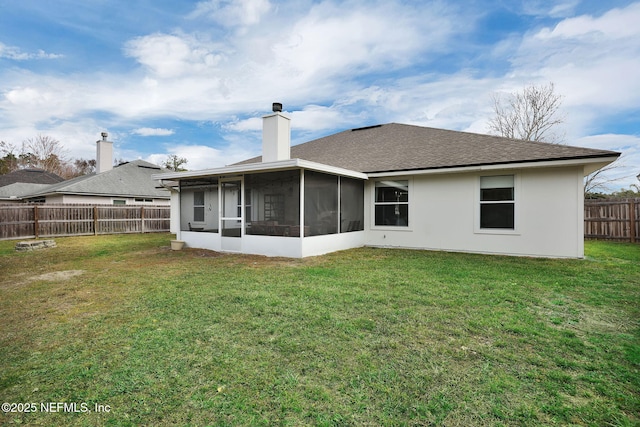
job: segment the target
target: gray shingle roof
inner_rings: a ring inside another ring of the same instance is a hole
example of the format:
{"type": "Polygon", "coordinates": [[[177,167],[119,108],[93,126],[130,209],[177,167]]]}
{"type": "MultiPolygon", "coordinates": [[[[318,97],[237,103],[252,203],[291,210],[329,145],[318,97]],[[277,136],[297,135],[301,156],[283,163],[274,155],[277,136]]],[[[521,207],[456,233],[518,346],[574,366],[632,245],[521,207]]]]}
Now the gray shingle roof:
{"type": "Polygon", "coordinates": [[[49,187],[50,184],[44,184],[16,182],[2,187],[0,187],[0,200],[11,199],[18,199],[49,187]]]}
{"type": "MultiPolygon", "coordinates": [[[[345,131],[291,147],[291,158],[297,158],[366,173],[431,169],[559,160],[582,159],[601,157],[616,157],[620,154],[612,151],[510,139],[501,137],[393,123],[345,131]]],[[[240,164],[261,162],[261,156],[240,163],[240,164]]]]}
{"type": "Polygon", "coordinates": [[[171,197],[168,190],[156,188],[156,183],[150,176],[165,171],[158,166],[142,160],[136,160],[118,166],[111,170],[96,174],[82,176],[50,186],[44,190],[30,195],[39,196],[51,194],[76,194],[117,196],[167,198],[171,197]]]}
{"type": "Polygon", "coordinates": [[[53,173],[37,168],[27,168],[25,169],[20,169],[0,176],[0,187],[15,183],[51,184],[57,183],[63,181],[63,178],[53,173]]]}

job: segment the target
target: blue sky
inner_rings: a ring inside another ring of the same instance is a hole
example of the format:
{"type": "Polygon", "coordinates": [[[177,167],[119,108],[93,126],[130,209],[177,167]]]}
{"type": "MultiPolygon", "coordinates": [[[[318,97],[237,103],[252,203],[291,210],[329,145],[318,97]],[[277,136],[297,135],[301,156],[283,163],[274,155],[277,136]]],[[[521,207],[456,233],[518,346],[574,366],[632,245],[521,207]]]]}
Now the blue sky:
{"type": "Polygon", "coordinates": [[[622,179],[611,186],[611,190],[639,183],[635,177],[640,169],[640,1],[546,1],[470,0],[457,2],[394,0],[371,1],[251,0],[228,1],[120,0],[0,0],[0,139],[16,145],[39,134],[55,137],[67,148],[69,157],[95,158],[95,142],[103,131],[109,131],[116,158],[127,160],[142,158],[159,164],[171,153],[187,158],[189,170],[223,166],[261,153],[261,116],[271,111],[271,102],[281,102],[291,119],[294,145],[346,129],[381,123],[396,122],[482,133],[488,133],[487,122],[492,116],[492,94],[516,92],[527,85],[552,83],[563,98],[565,144],[623,151],[623,165],[609,175],[622,179]]]}

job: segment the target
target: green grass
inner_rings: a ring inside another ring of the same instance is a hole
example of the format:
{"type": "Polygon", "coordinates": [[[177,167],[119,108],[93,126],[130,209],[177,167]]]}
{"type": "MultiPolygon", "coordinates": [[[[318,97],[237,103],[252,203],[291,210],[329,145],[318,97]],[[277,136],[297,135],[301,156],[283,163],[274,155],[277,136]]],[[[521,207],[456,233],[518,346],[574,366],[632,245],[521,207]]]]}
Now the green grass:
{"type": "Polygon", "coordinates": [[[36,413],[0,413],[0,424],[105,426],[170,425],[291,425],[379,425],[383,426],[452,425],[553,425],[640,426],[640,245],[586,242],[586,260],[554,260],[365,248],[301,260],[220,254],[202,250],[169,251],[170,234],[56,238],[57,248],[31,253],[14,253],[14,242],[0,242],[0,402],[37,403],[36,413]],[[110,412],[42,413],[40,402],[59,402],[109,405],[110,412]]]}

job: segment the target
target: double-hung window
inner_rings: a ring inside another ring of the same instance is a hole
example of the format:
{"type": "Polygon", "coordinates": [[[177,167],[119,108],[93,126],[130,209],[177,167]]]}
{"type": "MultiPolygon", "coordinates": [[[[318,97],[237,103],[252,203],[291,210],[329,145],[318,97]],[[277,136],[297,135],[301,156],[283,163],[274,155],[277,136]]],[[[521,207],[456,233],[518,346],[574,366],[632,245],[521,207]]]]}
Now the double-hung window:
{"type": "Polygon", "coordinates": [[[515,230],[515,180],[513,175],[501,175],[499,176],[485,176],[480,178],[480,229],[492,229],[515,230]]]}
{"type": "Polygon", "coordinates": [[[195,191],[193,194],[193,201],[194,199],[193,207],[194,211],[193,212],[193,218],[194,222],[205,222],[205,191],[195,191]]]}
{"type": "Polygon", "coordinates": [[[409,222],[409,184],[407,180],[384,180],[375,183],[375,197],[374,201],[375,221],[375,226],[394,226],[407,227],[409,222]]]}

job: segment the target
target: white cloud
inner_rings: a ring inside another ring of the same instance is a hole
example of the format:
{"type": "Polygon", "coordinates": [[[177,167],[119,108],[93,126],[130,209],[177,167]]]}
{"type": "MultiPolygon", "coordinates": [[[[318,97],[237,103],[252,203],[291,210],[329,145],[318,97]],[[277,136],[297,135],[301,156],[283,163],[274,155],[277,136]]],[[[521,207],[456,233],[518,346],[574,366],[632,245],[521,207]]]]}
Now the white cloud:
{"type": "Polygon", "coordinates": [[[5,58],[19,61],[23,61],[37,59],[56,59],[61,58],[65,55],[58,54],[48,53],[43,50],[39,50],[35,53],[31,53],[23,52],[20,48],[13,46],[8,46],[0,42],[0,58],[5,58]]]}
{"type": "Polygon", "coordinates": [[[566,103],[580,105],[594,105],[621,106],[638,105],[640,98],[640,84],[634,77],[640,74],[640,27],[634,24],[640,20],[640,2],[623,9],[614,9],[599,17],[594,17],[585,15],[562,20],[554,28],[544,28],[533,34],[529,34],[524,38],[517,54],[513,59],[515,73],[546,79],[556,82],[559,89],[568,91],[566,103]]]}
{"type": "Polygon", "coordinates": [[[191,18],[195,18],[205,16],[217,23],[226,27],[230,27],[255,25],[261,21],[262,16],[268,12],[271,8],[271,3],[267,0],[209,0],[198,3],[195,10],[190,15],[191,18]]]}
{"type": "Polygon", "coordinates": [[[141,64],[147,67],[152,74],[162,78],[173,78],[215,70],[222,58],[222,54],[219,50],[221,46],[215,43],[200,39],[194,35],[157,33],[132,39],[125,44],[124,51],[127,55],[134,58],[141,64]]]}
{"type": "Polygon", "coordinates": [[[376,70],[399,69],[416,60],[418,54],[441,49],[441,44],[454,32],[454,25],[448,11],[424,5],[414,8],[406,4],[402,8],[391,2],[374,2],[364,5],[356,2],[354,8],[330,2],[324,2],[316,5],[289,30],[284,40],[273,47],[276,64],[285,64],[289,71],[290,77],[297,80],[334,78],[338,76],[357,75],[376,70]]]}
{"type": "Polygon", "coordinates": [[[143,128],[139,128],[132,131],[132,133],[142,136],[167,136],[172,135],[176,132],[170,129],[158,128],[149,128],[145,127],[143,128]]]}
{"type": "Polygon", "coordinates": [[[176,155],[179,157],[187,159],[187,163],[182,166],[189,170],[198,170],[222,167],[231,164],[244,160],[256,154],[238,146],[229,145],[225,147],[217,148],[201,145],[177,145],[173,146],[167,146],[167,154],[151,154],[145,159],[152,163],[160,165],[166,160],[168,155],[176,155]]]}
{"type": "Polygon", "coordinates": [[[579,0],[569,0],[571,1],[566,1],[552,6],[552,8],[549,12],[549,16],[554,17],[564,17],[568,16],[573,13],[573,12],[580,2],[579,0]]]}
{"type": "Polygon", "coordinates": [[[545,28],[538,32],[535,37],[542,40],[555,38],[574,39],[588,37],[598,38],[600,37],[609,40],[636,36],[639,32],[637,24],[637,20],[640,13],[640,3],[634,3],[622,9],[616,8],[609,11],[599,17],[595,17],[588,15],[579,16],[566,19],[557,24],[553,29],[545,28]]]}

